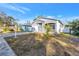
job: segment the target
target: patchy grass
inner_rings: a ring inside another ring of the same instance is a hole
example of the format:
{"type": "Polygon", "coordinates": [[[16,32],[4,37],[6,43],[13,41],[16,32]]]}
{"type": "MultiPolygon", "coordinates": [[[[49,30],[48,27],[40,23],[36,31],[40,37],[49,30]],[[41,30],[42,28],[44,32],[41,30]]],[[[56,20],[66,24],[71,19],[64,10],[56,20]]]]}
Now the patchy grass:
{"type": "Polygon", "coordinates": [[[70,37],[79,38],[79,36],[76,36],[71,34],[61,33],[61,35],[63,35],[67,37],[70,37]]]}
{"type": "Polygon", "coordinates": [[[75,55],[79,55],[79,51],[78,46],[79,48],[79,43],[76,44],[76,41],[74,45],[74,42],[71,42],[71,40],[72,36],[70,39],[70,36],[64,34],[58,35],[50,35],[48,41],[46,38],[42,33],[32,33],[30,34],[20,35],[16,38],[9,37],[5,38],[8,43],[14,51],[18,56],[64,56],[75,55]]]}

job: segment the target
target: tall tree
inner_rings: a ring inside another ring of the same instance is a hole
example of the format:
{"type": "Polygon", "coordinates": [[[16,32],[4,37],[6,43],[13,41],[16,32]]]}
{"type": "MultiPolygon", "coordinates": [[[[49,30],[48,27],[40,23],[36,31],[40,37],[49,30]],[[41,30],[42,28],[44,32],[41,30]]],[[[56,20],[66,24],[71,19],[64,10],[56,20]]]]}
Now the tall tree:
{"type": "Polygon", "coordinates": [[[15,20],[12,16],[8,16],[8,19],[7,24],[9,25],[13,25],[15,21],[15,20]]]}

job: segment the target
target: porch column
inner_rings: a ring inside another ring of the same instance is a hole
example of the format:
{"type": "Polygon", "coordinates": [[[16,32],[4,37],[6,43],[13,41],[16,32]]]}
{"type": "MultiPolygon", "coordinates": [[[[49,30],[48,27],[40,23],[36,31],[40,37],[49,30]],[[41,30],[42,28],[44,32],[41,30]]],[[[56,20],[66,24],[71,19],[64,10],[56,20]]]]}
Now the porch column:
{"type": "Polygon", "coordinates": [[[59,32],[60,28],[60,24],[57,20],[56,24],[56,28],[55,29],[58,34],[61,32],[59,32]]]}

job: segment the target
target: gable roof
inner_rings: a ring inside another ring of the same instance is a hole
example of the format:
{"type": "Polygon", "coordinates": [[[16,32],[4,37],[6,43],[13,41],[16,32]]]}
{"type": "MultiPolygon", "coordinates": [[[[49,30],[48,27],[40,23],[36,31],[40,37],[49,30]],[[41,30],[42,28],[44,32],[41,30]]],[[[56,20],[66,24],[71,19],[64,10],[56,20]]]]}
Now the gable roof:
{"type": "MultiPolygon", "coordinates": [[[[33,23],[37,20],[42,19],[51,20],[57,21],[63,25],[63,24],[60,20],[49,18],[44,17],[40,16],[38,16],[38,17],[34,19],[33,23]]],[[[44,20],[42,20],[42,21],[43,21],[44,20]]]]}

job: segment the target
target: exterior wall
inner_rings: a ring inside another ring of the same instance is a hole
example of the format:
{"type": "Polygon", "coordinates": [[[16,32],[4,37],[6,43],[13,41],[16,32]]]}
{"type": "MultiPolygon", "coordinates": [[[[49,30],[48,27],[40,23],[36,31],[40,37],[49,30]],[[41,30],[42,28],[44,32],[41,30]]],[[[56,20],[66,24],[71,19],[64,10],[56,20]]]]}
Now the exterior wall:
{"type": "Polygon", "coordinates": [[[36,29],[33,30],[35,31],[33,32],[38,32],[38,25],[36,23],[31,26],[36,29]]]}
{"type": "Polygon", "coordinates": [[[26,25],[22,25],[22,31],[28,32],[32,32],[33,30],[31,26],[26,25]]]}
{"type": "MultiPolygon", "coordinates": [[[[45,24],[48,23],[55,23],[56,24],[56,21],[54,20],[42,19],[39,19],[44,21],[44,22],[42,26],[42,32],[45,32],[46,31],[44,27],[45,24]]],[[[56,27],[55,25],[55,28],[52,32],[54,31],[55,33],[56,27]]]]}
{"type": "Polygon", "coordinates": [[[61,32],[59,32],[60,26],[60,24],[57,20],[56,25],[56,32],[59,33],[61,32]]]}
{"type": "Polygon", "coordinates": [[[49,22],[49,20],[41,19],[42,20],[45,22],[40,22],[39,20],[32,24],[32,27],[36,29],[35,30],[34,32],[45,32],[44,25],[47,23],[55,23],[55,28],[54,32],[58,33],[58,35],[61,31],[62,33],[64,28],[63,25],[58,21],[54,21],[50,20],[49,22]],[[39,31],[38,26],[39,26],[38,23],[42,23],[42,31],[39,31]]]}
{"type": "Polygon", "coordinates": [[[56,26],[56,32],[58,33],[63,32],[64,26],[65,25],[63,25],[57,21],[56,26]]]}
{"type": "Polygon", "coordinates": [[[64,25],[61,25],[61,32],[65,31],[64,30],[64,25]]]}
{"type": "Polygon", "coordinates": [[[32,25],[33,28],[35,28],[34,32],[41,32],[45,32],[44,25],[44,23],[42,23],[42,29],[43,30],[39,31],[39,27],[38,29],[39,25],[35,23],[35,24],[32,25]]]}
{"type": "Polygon", "coordinates": [[[40,20],[35,20],[35,21],[32,25],[33,28],[35,28],[34,32],[40,32],[44,32],[44,31],[43,27],[44,29],[43,23],[44,25],[44,21],[40,20]],[[39,30],[39,23],[42,23],[42,30],[40,31],[39,30]]]}

